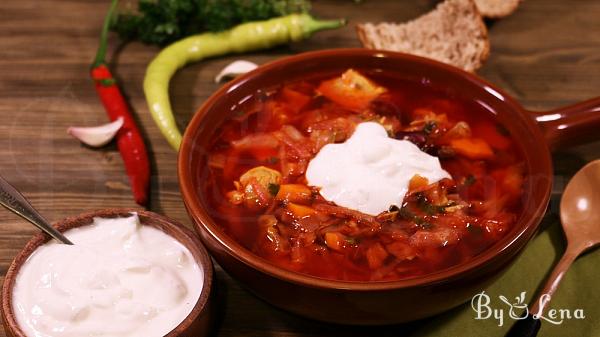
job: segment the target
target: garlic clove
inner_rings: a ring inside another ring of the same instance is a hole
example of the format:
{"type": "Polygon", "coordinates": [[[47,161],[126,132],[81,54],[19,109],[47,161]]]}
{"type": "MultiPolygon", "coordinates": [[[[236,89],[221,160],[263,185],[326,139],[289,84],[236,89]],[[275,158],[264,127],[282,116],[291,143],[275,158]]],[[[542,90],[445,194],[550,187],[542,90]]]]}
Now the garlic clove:
{"type": "Polygon", "coordinates": [[[251,71],[257,68],[258,66],[257,64],[247,61],[243,60],[239,60],[231,63],[224,68],[215,78],[215,83],[219,83],[225,78],[233,78],[237,76],[251,71]]]}
{"type": "Polygon", "coordinates": [[[119,117],[118,119],[110,123],[94,127],[68,127],[67,133],[76,138],[86,145],[93,147],[101,147],[109,143],[113,139],[124,123],[123,117],[119,117]]]}

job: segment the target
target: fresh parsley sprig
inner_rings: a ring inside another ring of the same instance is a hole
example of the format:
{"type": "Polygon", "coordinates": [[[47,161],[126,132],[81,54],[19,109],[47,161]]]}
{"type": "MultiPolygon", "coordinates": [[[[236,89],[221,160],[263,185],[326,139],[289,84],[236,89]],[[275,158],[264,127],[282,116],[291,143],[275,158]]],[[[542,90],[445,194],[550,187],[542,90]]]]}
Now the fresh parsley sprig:
{"type": "Polygon", "coordinates": [[[140,0],[137,13],[122,13],[118,15],[112,25],[111,29],[119,34],[122,39],[129,40],[140,40],[145,43],[162,46],[178,40],[184,37],[208,31],[213,32],[225,30],[244,22],[264,20],[274,17],[295,13],[304,12],[310,10],[310,0],[140,0]]]}

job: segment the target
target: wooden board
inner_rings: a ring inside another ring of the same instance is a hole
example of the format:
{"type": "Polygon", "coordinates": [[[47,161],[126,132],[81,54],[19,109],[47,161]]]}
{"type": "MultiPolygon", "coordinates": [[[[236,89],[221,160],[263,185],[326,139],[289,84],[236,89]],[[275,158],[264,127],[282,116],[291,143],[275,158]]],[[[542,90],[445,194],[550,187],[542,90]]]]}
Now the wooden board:
{"type": "MultiPolygon", "coordinates": [[[[87,75],[97,44],[99,31],[108,2],[91,0],[1,0],[0,6],[0,173],[22,191],[48,219],[55,220],[87,210],[115,207],[134,207],[120,156],[113,145],[99,151],[83,147],[66,134],[67,127],[74,125],[94,125],[108,120],[87,75]]],[[[526,0],[513,16],[489,24],[493,52],[479,74],[512,94],[529,109],[545,110],[600,95],[600,2],[596,0],[526,0]]],[[[135,43],[117,47],[117,39],[112,37],[111,50],[114,70],[118,75],[141,124],[150,147],[153,168],[151,210],[190,224],[179,194],[176,173],[176,155],[162,137],[149,116],[142,92],[142,80],[146,65],[159,49],[135,43]]],[[[221,324],[217,334],[223,336],[331,336],[395,335],[403,329],[380,328],[372,330],[338,327],[302,319],[275,309],[252,296],[218,268],[218,283],[223,291],[221,324]]],[[[332,18],[342,15],[350,19],[350,25],[342,30],[321,33],[308,41],[269,51],[244,55],[244,59],[262,63],[286,55],[325,48],[359,46],[352,26],[359,21],[408,20],[433,7],[434,1],[365,0],[361,5],[349,0],[316,0],[313,12],[321,17],[332,18]]],[[[195,110],[219,85],[213,83],[213,77],[222,67],[241,56],[229,56],[195,64],[176,74],[171,86],[172,99],[179,124],[185,126],[195,110]]],[[[36,230],[10,213],[0,210],[0,282],[14,256],[36,230]]],[[[556,178],[555,194],[559,193],[570,176],[587,161],[600,157],[600,141],[555,154],[556,178]]],[[[557,204],[555,199],[549,211],[556,214],[557,204]]]]}

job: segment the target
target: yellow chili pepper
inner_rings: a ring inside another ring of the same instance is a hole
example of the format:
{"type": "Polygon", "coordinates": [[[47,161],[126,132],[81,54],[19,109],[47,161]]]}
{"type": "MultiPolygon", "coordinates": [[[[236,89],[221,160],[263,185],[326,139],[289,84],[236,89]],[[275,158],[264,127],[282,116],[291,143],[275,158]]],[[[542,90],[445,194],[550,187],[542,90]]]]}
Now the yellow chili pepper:
{"type": "Polygon", "coordinates": [[[182,138],[181,134],[177,127],[172,111],[168,93],[169,82],[174,73],[188,63],[198,61],[205,58],[234,53],[241,53],[268,48],[294,41],[298,41],[309,37],[314,33],[321,30],[338,28],[345,24],[345,20],[319,21],[307,14],[294,14],[264,21],[251,22],[239,25],[229,30],[217,33],[205,33],[189,37],[174,43],[162,50],[150,64],[147,69],[144,81],[144,90],[147,102],[153,118],[172,147],[178,151],[182,138]]]}

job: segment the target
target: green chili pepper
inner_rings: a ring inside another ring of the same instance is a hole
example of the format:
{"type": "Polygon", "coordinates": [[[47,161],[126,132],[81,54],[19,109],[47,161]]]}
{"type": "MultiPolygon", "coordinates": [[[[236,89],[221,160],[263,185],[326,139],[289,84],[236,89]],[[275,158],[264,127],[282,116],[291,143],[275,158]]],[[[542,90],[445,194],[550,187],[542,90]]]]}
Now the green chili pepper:
{"type": "Polygon", "coordinates": [[[345,20],[319,21],[306,14],[294,14],[264,21],[251,22],[239,25],[230,30],[217,33],[205,33],[189,37],[176,42],[162,50],[150,64],[147,69],[144,81],[144,92],[153,118],[170,144],[175,150],[179,149],[182,137],[175,122],[170,103],[168,92],[169,81],[175,72],[188,63],[197,61],[207,58],[232,53],[240,53],[262,49],[266,49],[293,41],[298,41],[309,37],[314,33],[321,30],[338,28],[345,24],[345,20]]]}

